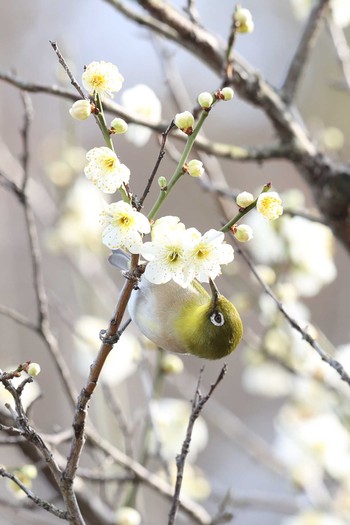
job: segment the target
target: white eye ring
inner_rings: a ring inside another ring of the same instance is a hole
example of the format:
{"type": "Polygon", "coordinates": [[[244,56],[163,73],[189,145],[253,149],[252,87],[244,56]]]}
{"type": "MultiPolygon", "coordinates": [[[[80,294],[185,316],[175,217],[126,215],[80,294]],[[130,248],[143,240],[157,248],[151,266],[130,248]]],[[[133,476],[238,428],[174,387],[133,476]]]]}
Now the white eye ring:
{"type": "Polygon", "coordinates": [[[216,326],[220,327],[224,325],[225,322],[223,314],[220,312],[216,311],[210,316],[210,320],[213,325],[216,326]]]}

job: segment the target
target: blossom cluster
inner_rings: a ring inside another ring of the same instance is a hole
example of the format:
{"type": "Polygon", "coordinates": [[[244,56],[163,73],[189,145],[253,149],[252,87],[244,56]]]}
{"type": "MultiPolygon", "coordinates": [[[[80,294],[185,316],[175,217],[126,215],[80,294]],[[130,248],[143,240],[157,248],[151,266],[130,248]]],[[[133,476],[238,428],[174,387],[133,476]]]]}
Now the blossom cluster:
{"type": "Polygon", "coordinates": [[[224,233],[211,229],[203,235],[195,228],[186,228],[178,217],[166,216],[159,219],[152,226],[152,241],[143,243],[142,234],[150,232],[150,225],[147,218],[141,213],[136,211],[127,203],[121,201],[109,205],[101,214],[101,222],[105,227],[103,233],[103,243],[112,249],[122,248],[134,253],[139,253],[148,263],[144,274],[146,279],[155,284],[162,284],[172,280],[183,287],[187,287],[193,279],[197,279],[201,282],[208,282],[209,278],[213,279],[221,273],[221,265],[227,264],[232,261],[234,256],[232,247],[224,242],[224,233]]]}
{"type": "MultiPolygon", "coordinates": [[[[112,194],[120,190],[123,197],[123,201],[106,204],[100,216],[100,222],[103,227],[102,242],[112,250],[120,248],[134,254],[139,254],[147,262],[144,277],[154,284],[163,284],[172,280],[181,286],[186,287],[195,279],[201,282],[207,282],[221,274],[221,266],[230,263],[234,257],[233,247],[225,243],[223,232],[211,229],[202,235],[197,229],[185,227],[178,217],[170,216],[163,217],[151,225],[147,217],[131,205],[129,188],[130,170],[126,165],[122,164],[114,150],[111,141],[107,142],[109,146],[95,147],[87,152],[84,173],[103,193],[112,194]],[[151,241],[144,242],[143,237],[151,232],[151,241]]],[[[97,113],[102,110],[101,101],[121,89],[124,80],[117,67],[109,62],[93,62],[86,67],[82,77],[83,84],[92,100],[81,100],[73,104],[70,113],[74,118],[85,120],[93,112],[97,113]]],[[[123,100],[128,110],[154,123],[159,122],[161,106],[158,100],[150,89],[142,84],[124,93],[123,100]],[[133,102],[136,98],[139,102],[138,106],[133,102]]],[[[255,201],[250,193],[244,192],[237,197],[237,203],[240,208],[239,214],[248,212],[243,209],[254,202],[261,215],[270,220],[276,220],[283,212],[281,201],[277,193],[268,191],[268,185],[255,201]]],[[[205,91],[199,95],[198,100],[203,109],[208,110],[218,99],[229,100],[233,98],[233,90],[228,86],[213,95],[205,91]]],[[[175,115],[174,124],[190,136],[195,126],[194,115],[187,111],[175,115]]],[[[198,159],[185,160],[182,169],[182,174],[186,173],[193,177],[201,177],[204,172],[203,163],[198,159]]],[[[232,231],[240,242],[247,242],[254,236],[251,226],[234,224],[232,231]]],[[[124,133],[129,129],[127,125],[121,118],[115,118],[107,131],[112,135],[124,133]]],[[[162,176],[158,181],[162,192],[167,190],[167,180],[162,176]]],[[[138,137],[138,144],[144,143],[145,134],[142,138],[138,137]]]]}

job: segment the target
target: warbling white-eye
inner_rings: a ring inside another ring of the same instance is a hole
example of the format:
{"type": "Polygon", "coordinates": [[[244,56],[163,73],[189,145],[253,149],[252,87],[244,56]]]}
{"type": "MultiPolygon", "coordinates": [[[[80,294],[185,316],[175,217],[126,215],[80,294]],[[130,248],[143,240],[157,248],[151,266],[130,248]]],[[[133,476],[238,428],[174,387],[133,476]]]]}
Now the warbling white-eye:
{"type": "MultiPolygon", "coordinates": [[[[227,298],[220,294],[214,282],[210,280],[211,295],[206,291],[199,282],[195,280],[187,287],[183,288],[173,281],[162,284],[154,284],[148,281],[145,277],[141,277],[138,288],[133,291],[128,306],[130,316],[143,334],[155,344],[165,350],[180,353],[187,353],[208,359],[218,359],[229,355],[237,346],[241,339],[243,332],[242,321],[235,307],[227,298]]],[[[125,252],[117,250],[110,256],[109,261],[115,266],[123,270],[128,270],[129,259],[125,252]]]]}

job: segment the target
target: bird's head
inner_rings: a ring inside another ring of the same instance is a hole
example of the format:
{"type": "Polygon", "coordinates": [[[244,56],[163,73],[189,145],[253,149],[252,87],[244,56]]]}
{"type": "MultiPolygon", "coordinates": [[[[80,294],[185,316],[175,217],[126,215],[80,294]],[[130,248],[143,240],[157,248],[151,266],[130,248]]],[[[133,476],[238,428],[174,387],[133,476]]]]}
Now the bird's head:
{"type": "Polygon", "coordinates": [[[241,319],[235,307],[227,298],[220,294],[214,282],[210,280],[211,296],[207,295],[208,300],[201,304],[192,303],[186,306],[183,311],[177,322],[177,328],[186,347],[191,354],[208,359],[218,359],[229,355],[237,346],[241,339],[243,332],[243,328],[241,319]]]}

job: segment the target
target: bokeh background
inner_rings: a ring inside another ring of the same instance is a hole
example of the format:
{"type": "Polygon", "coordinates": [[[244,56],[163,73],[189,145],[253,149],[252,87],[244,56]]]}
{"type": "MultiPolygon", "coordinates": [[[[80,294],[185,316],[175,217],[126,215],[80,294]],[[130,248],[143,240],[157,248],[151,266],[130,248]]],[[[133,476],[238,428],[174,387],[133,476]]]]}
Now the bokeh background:
{"type": "MultiPolygon", "coordinates": [[[[103,143],[93,119],[83,123],[72,121],[68,115],[69,102],[43,94],[33,94],[34,119],[30,139],[30,197],[35,210],[42,248],[45,282],[50,303],[52,327],[79,387],[83,385],[84,367],[77,364],[71,328],[81,316],[96,316],[108,321],[122,280],[106,263],[108,251],[91,241],[92,253],[70,250],[68,256],[60,249],[55,233],[66,204],[66,188],[59,181],[83,176],[84,152],[103,143]]],[[[0,32],[1,70],[15,72],[21,79],[47,85],[68,83],[48,40],[55,40],[79,79],[84,65],[94,60],[106,60],[117,64],[125,79],[124,89],[143,83],[151,87],[162,101],[162,118],[169,122],[177,111],[168,90],[159,58],[159,48],[146,31],[128,21],[102,0],[21,1],[1,2],[0,32]]],[[[286,513],[293,513],[287,503],[298,497],[287,477],[253,458],[245,450],[244,438],[216,419],[214,407],[203,413],[209,428],[209,442],[197,461],[211,485],[212,497],[204,504],[212,513],[229,488],[239,497],[266,494],[286,500],[286,513]]],[[[346,160],[350,134],[350,93],[338,88],[343,78],[329,35],[324,29],[312,55],[297,96],[298,109],[316,139],[324,146],[325,130],[336,127],[341,133],[333,157],[346,160]]],[[[275,86],[281,85],[304,23],[296,18],[289,0],[247,0],[244,5],[253,13],[256,27],[253,34],[238,39],[236,49],[275,86]]],[[[22,211],[15,198],[0,188],[0,245],[1,249],[0,302],[35,320],[35,313],[32,272],[22,211]]],[[[70,426],[71,414],[54,367],[40,342],[33,334],[4,317],[0,317],[0,345],[1,369],[29,359],[40,363],[43,371],[38,380],[43,395],[33,411],[39,429],[49,432],[70,426]]],[[[215,399],[267,444],[273,444],[275,432],[274,419],[282,401],[249,394],[241,384],[244,343],[229,360],[227,377],[215,394],[215,399]]],[[[316,296],[305,300],[312,313],[311,322],[322,330],[324,340],[336,346],[349,342],[349,257],[339,242],[334,243],[337,277],[316,296]]],[[[205,130],[208,138],[239,145],[269,144],[274,140],[274,132],[262,113],[237,98],[230,106],[218,107],[205,130]]],[[[311,193],[291,163],[276,161],[260,164],[219,161],[232,188],[254,192],[269,180],[279,193],[296,187],[304,194],[308,206],[314,206],[311,193]]],[[[20,163],[23,110],[18,90],[0,82],[0,168],[16,180],[21,177],[20,163]]],[[[202,191],[196,180],[189,180],[176,189],[164,208],[164,213],[179,215],[186,225],[205,231],[220,224],[221,217],[211,194],[202,191]]],[[[172,44],[168,49],[193,105],[200,91],[214,91],[220,82],[206,66],[172,44]]],[[[152,136],[146,147],[137,148],[123,137],[118,139],[118,154],[131,171],[134,192],[141,193],[157,157],[158,141],[152,136]]],[[[229,30],[233,4],[228,1],[198,1],[197,5],[204,25],[225,39],[229,30]]],[[[223,275],[218,284],[240,298],[249,287],[258,298],[260,292],[242,261],[237,257],[233,276],[223,275]]],[[[235,523],[249,525],[281,523],[283,513],[247,504],[235,509],[235,523]]],[[[127,410],[141,411],[146,391],[140,379],[133,376],[118,386],[118,395],[127,410]]],[[[0,524],[34,523],[29,513],[16,512],[0,507],[0,524]]],[[[190,400],[195,387],[195,379],[202,364],[194,358],[184,357],[185,368],[193,377],[185,382],[188,388],[183,397],[190,400]]],[[[99,393],[91,404],[91,410],[102,433],[113,437],[114,431],[101,415],[102,399],[99,393]]],[[[247,334],[261,330],[256,312],[243,308],[247,334]]],[[[12,447],[0,447],[0,463],[15,465],[22,462],[12,447]]],[[[207,363],[204,370],[203,390],[217,377],[222,363],[207,363]]],[[[167,505],[163,502],[158,517],[146,516],[143,523],[166,523],[167,505]]],[[[160,173],[168,177],[173,167],[171,160],[165,160],[160,173]]],[[[38,523],[56,523],[52,517],[42,515],[34,520],[38,523]]],[[[166,395],[179,395],[173,383],[165,386],[166,395]]],[[[146,491],[144,496],[159,505],[159,498],[146,491]]],[[[156,192],[149,197],[149,207],[156,192]]],[[[38,485],[44,493],[48,488],[38,485]]]]}

